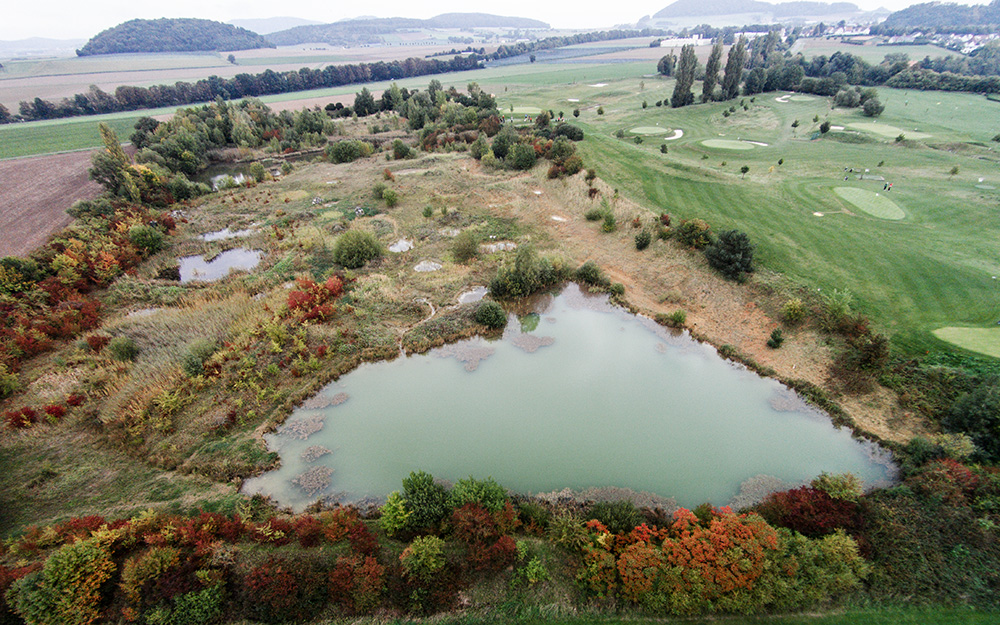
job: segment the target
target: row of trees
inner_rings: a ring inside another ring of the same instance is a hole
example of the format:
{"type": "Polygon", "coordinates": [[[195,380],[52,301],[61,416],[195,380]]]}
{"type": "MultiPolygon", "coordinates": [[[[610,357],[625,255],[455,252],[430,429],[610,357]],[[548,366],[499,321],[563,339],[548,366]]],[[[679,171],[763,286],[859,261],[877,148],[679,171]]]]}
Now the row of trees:
{"type": "Polygon", "coordinates": [[[672,54],[665,55],[658,64],[658,71],[663,75],[676,75],[677,81],[670,103],[675,107],[691,104],[695,101],[690,89],[697,78],[703,79],[701,101],[728,100],[740,95],[740,84],[742,79],[742,93],[746,95],[778,90],[793,90],[831,97],[845,91],[849,85],[885,85],[889,87],[981,93],[1000,93],[1000,44],[994,44],[976,58],[961,59],[954,57],[935,59],[926,58],[916,67],[911,68],[908,55],[897,53],[887,54],[881,64],[873,65],[852,54],[837,51],[831,56],[819,55],[808,61],[801,55],[789,58],[781,54],[783,43],[776,37],[757,38],[748,49],[743,38],[731,47],[720,86],[719,77],[723,44],[718,39],[712,49],[702,75],[692,45],[682,47],[680,59],[672,54]]]}
{"type": "Polygon", "coordinates": [[[323,70],[304,68],[297,71],[275,72],[269,69],[259,74],[239,74],[229,79],[213,76],[193,83],[179,82],[172,85],[158,85],[150,87],[119,86],[112,95],[93,85],[89,91],[55,103],[40,98],[21,102],[18,115],[13,115],[0,104],[0,123],[60,118],[208,102],[220,97],[226,100],[354,84],[482,68],[477,56],[457,56],[449,61],[415,58],[397,61],[326,66],[323,70]]]}
{"type": "MultiPolygon", "coordinates": [[[[746,38],[741,36],[737,42],[729,51],[720,90],[716,90],[723,46],[722,39],[717,39],[710,54],[706,67],[701,98],[702,102],[728,100],[739,96],[743,70],[748,58],[746,38]]],[[[680,58],[676,65],[676,83],[671,99],[671,106],[675,108],[694,103],[694,96],[691,90],[698,71],[698,63],[692,43],[682,46],[680,58]]],[[[673,60],[661,60],[662,69],[670,69],[675,65],[673,60]]]]}

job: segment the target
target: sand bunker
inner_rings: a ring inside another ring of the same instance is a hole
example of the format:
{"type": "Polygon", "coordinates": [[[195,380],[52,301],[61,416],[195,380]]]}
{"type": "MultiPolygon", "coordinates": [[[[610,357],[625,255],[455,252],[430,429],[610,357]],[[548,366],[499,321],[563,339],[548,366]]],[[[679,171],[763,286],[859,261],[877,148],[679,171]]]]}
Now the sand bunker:
{"type": "Polygon", "coordinates": [[[599,88],[607,86],[607,83],[595,83],[597,84],[593,84],[589,85],[590,87],[599,88]]]}
{"type": "Polygon", "coordinates": [[[679,129],[675,129],[673,135],[668,137],[664,137],[663,140],[668,141],[675,140],[680,138],[684,136],[683,130],[679,129]]]}

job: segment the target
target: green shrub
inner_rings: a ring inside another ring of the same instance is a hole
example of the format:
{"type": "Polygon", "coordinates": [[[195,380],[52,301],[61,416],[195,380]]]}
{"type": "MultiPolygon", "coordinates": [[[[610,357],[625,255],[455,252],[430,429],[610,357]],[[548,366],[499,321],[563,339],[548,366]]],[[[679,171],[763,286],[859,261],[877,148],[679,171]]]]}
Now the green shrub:
{"type": "Polygon", "coordinates": [[[173,609],[163,607],[153,610],[146,616],[146,620],[149,625],[200,625],[219,621],[223,615],[224,585],[221,581],[202,589],[173,597],[173,609]]]}
{"type": "Polygon", "coordinates": [[[109,551],[97,537],[61,546],[45,562],[43,568],[14,582],[8,592],[7,599],[17,613],[28,623],[36,624],[85,625],[99,621],[104,600],[101,589],[114,573],[116,566],[109,551]]]}
{"type": "Polygon", "coordinates": [[[584,215],[587,221],[599,221],[605,218],[606,211],[599,207],[595,207],[588,210],[584,215]]]}
{"type": "Polygon", "coordinates": [[[216,348],[215,342],[207,339],[203,339],[197,341],[191,345],[182,360],[182,368],[189,377],[194,377],[204,372],[204,364],[208,359],[215,352],[216,348]]]}
{"type": "Polygon", "coordinates": [[[410,512],[407,508],[403,497],[398,491],[394,491],[387,497],[386,502],[380,509],[379,525],[388,536],[393,537],[406,529],[409,525],[410,512]]]}
{"type": "Polygon", "coordinates": [[[334,258],[338,264],[351,269],[360,268],[368,262],[381,257],[383,253],[381,246],[371,233],[353,229],[347,231],[338,238],[334,246],[333,252],[334,258]]]}
{"type": "Polygon", "coordinates": [[[572,512],[565,510],[561,510],[552,516],[549,523],[547,535],[551,541],[574,552],[578,551],[588,540],[588,533],[581,518],[572,512]]]}
{"type": "Polygon", "coordinates": [[[720,233],[715,241],[706,247],[704,252],[709,264],[727,278],[741,282],[746,274],[753,272],[753,262],[754,248],[746,234],[738,230],[728,230],[720,233]]]}
{"type": "Polygon", "coordinates": [[[670,327],[683,327],[686,322],[686,312],[683,310],[677,310],[668,314],[656,314],[655,319],[657,323],[670,327]]]}
{"type": "Polygon", "coordinates": [[[381,181],[374,183],[372,192],[375,199],[379,200],[383,199],[385,191],[389,188],[384,182],[381,181]]]}
{"type": "Polygon", "coordinates": [[[842,325],[851,313],[852,309],[853,297],[852,293],[848,290],[841,290],[835,289],[823,296],[824,314],[823,321],[824,329],[832,331],[842,325]]]}
{"type": "Polygon", "coordinates": [[[432,581],[439,571],[443,569],[446,564],[444,552],[445,541],[435,536],[417,537],[403,552],[399,558],[404,570],[409,577],[427,582],[432,581]]]}
{"type": "Polygon", "coordinates": [[[683,220],[680,225],[675,228],[674,233],[676,238],[685,245],[698,249],[702,249],[709,245],[712,241],[712,235],[710,231],[710,227],[704,220],[698,219],[693,219],[689,220],[683,220]]]}
{"type": "Polygon", "coordinates": [[[518,504],[518,515],[523,525],[530,529],[532,527],[542,530],[546,530],[549,526],[553,514],[544,506],[537,501],[523,501],[518,504]]]}
{"type": "Polygon", "coordinates": [[[505,161],[506,166],[512,169],[519,170],[527,170],[532,168],[536,164],[537,156],[533,146],[529,144],[520,143],[513,146],[505,161]]]}
{"type": "Polygon", "coordinates": [[[505,326],[507,322],[507,315],[503,308],[497,303],[492,301],[485,301],[479,305],[474,315],[475,321],[492,329],[499,329],[505,326]]]}
{"type": "Polygon", "coordinates": [[[452,243],[452,253],[456,261],[462,263],[467,263],[479,255],[479,241],[475,234],[470,230],[465,230],[455,237],[452,243]]]}
{"type": "Polygon", "coordinates": [[[652,236],[650,232],[644,229],[639,233],[635,236],[635,245],[637,250],[641,251],[647,248],[650,244],[652,240],[652,236]]]}
{"type": "Polygon", "coordinates": [[[6,365],[0,363],[0,400],[3,400],[17,392],[19,388],[19,382],[17,374],[9,371],[6,365]]]}
{"type": "Polygon", "coordinates": [[[267,171],[263,164],[259,162],[253,162],[249,168],[249,172],[253,179],[258,183],[263,182],[267,175],[267,171]]]}
{"type": "Polygon", "coordinates": [[[863,494],[862,482],[861,479],[851,473],[835,474],[829,474],[824,471],[811,482],[812,488],[822,491],[834,499],[858,502],[863,494]]]}
{"type": "Polygon", "coordinates": [[[399,196],[396,190],[390,189],[385,189],[382,193],[382,198],[386,203],[389,208],[394,207],[398,204],[399,200],[399,196]]]}
{"type": "Polygon", "coordinates": [[[399,139],[393,141],[392,147],[394,159],[399,160],[410,158],[413,154],[412,149],[399,139]]]}
{"type": "Polygon", "coordinates": [[[115,359],[121,361],[134,361],[137,357],[140,351],[135,341],[129,337],[120,336],[112,339],[106,346],[106,351],[115,359]]]}
{"type": "Polygon", "coordinates": [[[790,298],[782,305],[781,316],[782,320],[789,324],[795,324],[801,321],[805,318],[807,311],[801,299],[797,298],[790,298]]]}
{"type": "Polygon", "coordinates": [[[609,281],[599,266],[593,261],[588,260],[576,270],[575,275],[577,280],[586,284],[605,288],[609,285],[609,281]]]}
{"type": "Polygon", "coordinates": [[[163,248],[164,240],[163,234],[157,229],[153,227],[144,225],[130,227],[129,234],[129,241],[145,255],[150,255],[159,251],[163,248]]]}
{"type": "Polygon", "coordinates": [[[609,233],[616,231],[616,220],[614,214],[610,212],[605,212],[603,216],[602,232],[609,233]]]}
{"type": "Polygon", "coordinates": [[[327,158],[335,163],[346,163],[351,162],[360,158],[371,156],[374,151],[372,145],[366,142],[354,140],[346,140],[327,145],[324,151],[327,158]]]}
{"type": "Polygon", "coordinates": [[[288,161],[284,161],[281,166],[281,170],[282,174],[287,175],[291,173],[294,169],[294,165],[288,161]]]}
{"type": "Polygon", "coordinates": [[[780,328],[775,328],[771,333],[769,338],[767,341],[767,346],[773,349],[776,349],[780,347],[785,339],[782,332],[780,328]]]}
{"type": "Polygon", "coordinates": [[[445,488],[439,484],[435,483],[433,476],[423,471],[409,473],[408,477],[403,479],[403,498],[406,508],[411,513],[408,522],[408,528],[419,531],[426,529],[435,530],[439,527],[442,521],[450,512],[448,505],[448,494],[445,488]]]}
{"type": "Polygon", "coordinates": [[[588,512],[590,518],[596,519],[606,526],[611,533],[627,533],[644,522],[643,516],[636,506],[630,501],[622,500],[610,502],[597,502],[592,505],[588,512]]]}
{"type": "Polygon", "coordinates": [[[470,503],[477,503],[490,512],[498,512],[504,507],[508,500],[505,489],[491,477],[481,480],[477,480],[471,477],[458,480],[452,488],[449,497],[449,504],[454,510],[470,503]]]}
{"type": "Polygon", "coordinates": [[[513,264],[508,262],[501,266],[489,287],[491,295],[497,298],[514,298],[525,297],[556,282],[560,278],[559,273],[549,260],[538,257],[532,246],[526,244],[518,248],[513,264]]]}
{"type": "Polygon", "coordinates": [[[429,219],[433,217],[433,209],[431,206],[427,206],[423,209],[422,213],[423,217],[429,219]]]}

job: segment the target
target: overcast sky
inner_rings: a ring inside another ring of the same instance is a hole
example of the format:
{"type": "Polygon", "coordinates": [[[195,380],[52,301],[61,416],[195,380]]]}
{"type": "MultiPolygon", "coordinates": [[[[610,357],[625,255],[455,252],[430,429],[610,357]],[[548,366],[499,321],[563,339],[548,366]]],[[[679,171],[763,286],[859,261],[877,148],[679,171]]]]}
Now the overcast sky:
{"type": "MultiPolygon", "coordinates": [[[[539,2],[535,0],[507,0],[496,5],[478,5],[473,7],[465,0],[436,0],[426,5],[410,1],[382,0],[366,10],[351,2],[334,3],[327,0],[299,0],[291,2],[274,2],[270,0],[220,0],[209,2],[202,0],[172,0],[163,4],[130,0],[50,0],[44,5],[33,5],[29,2],[10,0],[3,9],[0,21],[0,40],[13,40],[35,37],[87,39],[101,31],[133,18],[193,17],[225,21],[241,18],[264,18],[284,15],[324,22],[330,22],[363,14],[385,17],[427,18],[441,13],[478,11],[503,15],[539,19],[559,28],[605,27],[622,23],[633,23],[643,16],[654,14],[674,0],[618,0],[611,2],[539,2]]],[[[896,10],[918,2],[909,0],[852,0],[864,9],[884,8],[896,10]]],[[[986,4],[969,0],[962,4],[986,4]]]]}

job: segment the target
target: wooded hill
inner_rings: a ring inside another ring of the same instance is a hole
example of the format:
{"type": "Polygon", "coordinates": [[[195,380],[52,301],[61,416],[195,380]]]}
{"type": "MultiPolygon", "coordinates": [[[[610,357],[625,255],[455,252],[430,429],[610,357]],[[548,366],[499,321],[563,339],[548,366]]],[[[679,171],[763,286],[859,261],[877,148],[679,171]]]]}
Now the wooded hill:
{"type": "Polygon", "coordinates": [[[136,19],[125,22],[98,34],[77,51],[77,56],[123,53],[134,53],[241,50],[274,47],[274,45],[256,33],[232,25],[210,20],[190,18],[162,18],[153,20],[136,19]]]}
{"type": "Polygon", "coordinates": [[[300,26],[268,35],[268,40],[277,45],[293,45],[305,43],[325,43],[333,45],[353,45],[382,42],[381,36],[395,33],[404,30],[420,29],[481,28],[550,29],[548,23],[526,18],[500,16],[481,13],[447,13],[426,20],[407,18],[371,18],[339,21],[331,24],[300,26]]]}
{"type": "Polygon", "coordinates": [[[881,34],[902,34],[914,31],[963,34],[968,33],[983,33],[996,32],[1000,27],[1000,0],[994,0],[989,5],[969,5],[933,2],[914,5],[890,14],[884,22],[872,30],[881,34]]]}

